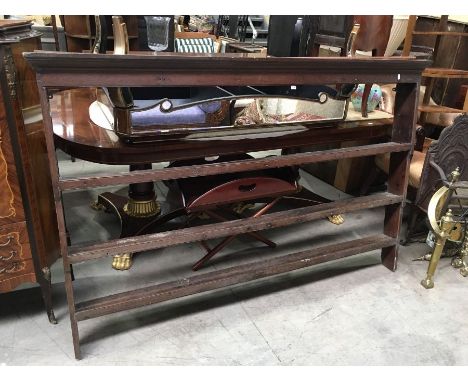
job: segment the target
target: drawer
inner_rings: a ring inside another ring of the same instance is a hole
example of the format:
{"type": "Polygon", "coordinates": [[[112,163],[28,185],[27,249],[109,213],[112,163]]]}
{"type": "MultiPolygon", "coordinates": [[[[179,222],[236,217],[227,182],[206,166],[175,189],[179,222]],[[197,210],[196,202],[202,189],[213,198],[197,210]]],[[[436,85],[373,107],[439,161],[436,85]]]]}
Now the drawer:
{"type": "Polygon", "coordinates": [[[0,226],[0,292],[7,292],[13,290],[21,284],[27,282],[36,282],[35,273],[26,225],[25,222],[11,224],[0,226]]]}
{"type": "Polygon", "coordinates": [[[31,249],[30,248],[28,235],[25,221],[20,223],[18,223],[0,226],[0,269],[4,268],[6,265],[26,260],[32,259],[31,249]]]}
{"type": "Polygon", "coordinates": [[[14,261],[7,264],[0,264],[0,281],[17,277],[21,275],[27,274],[34,273],[34,267],[32,259],[21,261],[14,261]]]}
{"type": "Polygon", "coordinates": [[[33,261],[32,258],[28,260],[24,260],[16,261],[5,263],[0,263],[0,293],[4,292],[8,292],[18,287],[21,283],[32,282],[30,283],[36,282],[36,279],[33,261]]]}

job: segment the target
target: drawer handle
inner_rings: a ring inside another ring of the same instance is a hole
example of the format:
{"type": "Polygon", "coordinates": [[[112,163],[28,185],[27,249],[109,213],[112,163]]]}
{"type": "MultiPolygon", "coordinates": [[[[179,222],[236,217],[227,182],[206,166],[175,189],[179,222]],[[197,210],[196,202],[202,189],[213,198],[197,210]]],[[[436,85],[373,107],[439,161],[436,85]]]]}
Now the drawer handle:
{"type": "Polygon", "coordinates": [[[10,235],[7,238],[8,241],[5,243],[0,244],[0,247],[4,247],[9,245],[14,237],[10,235]]]}
{"type": "Polygon", "coordinates": [[[0,274],[5,273],[13,273],[20,270],[19,266],[18,268],[18,263],[14,263],[9,267],[1,268],[0,270],[0,274]]]}
{"type": "Polygon", "coordinates": [[[6,257],[0,256],[0,261],[7,261],[13,258],[17,253],[18,252],[13,250],[11,251],[10,252],[10,256],[5,258],[6,257]]]}
{"type": "Polygon", "coordinates": [[[239,191],[244,192],[248,192],[254,190],[256,186],[256,183],[251,183],[253,184],[241,185],[238,187],[239,191]]]}

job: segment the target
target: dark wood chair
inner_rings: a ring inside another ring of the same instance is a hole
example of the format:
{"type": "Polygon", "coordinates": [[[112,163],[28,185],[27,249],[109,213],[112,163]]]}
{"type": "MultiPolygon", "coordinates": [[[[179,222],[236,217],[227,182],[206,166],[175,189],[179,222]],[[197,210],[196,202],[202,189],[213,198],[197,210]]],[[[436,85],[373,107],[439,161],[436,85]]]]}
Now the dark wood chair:
{"type": "MultiPolygon", "coordinates": [[[[96,40],[96,25],[94,16],[84,15],[60,15],[60,20],[65,32],[66,39],[67,51],[72,52],[79,52],[91,50],[96,40]]],[[[129,48],[136,51],[139,47],[138,20],[136,16],[122,16],[128,32],[129,48]]],[[[107,50],[113,50],[113,41],[112,16],[106,14],[101,21],[105,30],[101,32],[106,38],[107,50]]]]}
{"type": "MultiPolygon", "coordinates": [[[[393,22],[393,16],[389,15],[375,15],[367,16],[354,16],[353,22],[360,25],[359,30],[353,44],[353,50],[352,55],[354,55],[356,50],[365,51],[371,51],[373,56],[384,56],[388,43],[393,22]]],[[[367,107],[367,103],[373,83],[366,83],[363,94],[361,106],[361,113],[363,117],[368,117],[367,107]]]]}
{"type": "Polygon", "coordinates": [[[353,25],[353,16],[349,15],[323,15],[319,16],[310,16],[310,42],[308,46],[308,56],[319,56],[320,46],[323,45],[340,48],[340,56],[346,56],[348,52],[347,51],[348,43],[353,25]]]}
{"type": "MultiPolygon", "coordinates": [[[[340,56],[346,56],[348,47],[352,46],[351,55],[355,55],[356,50],[365,51],[371,51],[373,56],[384,56],[390,35],[391,29],[393,22],[393,16],[389,15],[355,16],[316,16],[311,18],[311,37],[312,43],[309,44],[309,56],[319,56],[319,50],[321,45],[325,45],[340,48],[340,56]],[[354,24],[359,24],[359,31],[350,45],[351,32],[354,24]]],[[[362,117],[367,117],[367,101],[373,84],[368,83],[365,86],[361,108],[362,117]]]]}
{"type": "Polygon", "coordinates": [[[268,38],[267,53],[269,56],[284,57],[289,57],[306,56],[307,42],[309,40],[310,26],[310,16],[286,15],[272,15],[270,18],[268,28],[268,38]]]}

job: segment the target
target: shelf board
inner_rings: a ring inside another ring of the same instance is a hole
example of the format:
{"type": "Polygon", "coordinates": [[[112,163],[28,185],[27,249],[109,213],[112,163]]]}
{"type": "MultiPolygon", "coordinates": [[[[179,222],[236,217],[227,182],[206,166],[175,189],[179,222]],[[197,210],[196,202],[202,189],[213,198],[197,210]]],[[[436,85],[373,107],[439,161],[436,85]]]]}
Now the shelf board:
{"type": "Polygon", "coordinates": [[[213,164],[206,164],[197,166],[197,171],[193,171],[193,166],[186,166],[167,168],[156,170],[137,170],[130,173],[125,173],[109,175],[105,177],[99,176],[90,176],[59,180],[59,186],[61,190],[83,189],[84,188],[99,187],[104,185],[117,185],[148,181],[158,181],[193,177],[214,175],[222,173],[233,173],[243,171],[248,171],[259,170],[265,168],[275,168],[314,163],[340,159],[370,156],[394,152],[409,151],[412,147],[411,143],[386,142],[382,143],[326,150],[285,155],[274,158],[268,158],[248,159],[237,162],[224,162],[213,164]]]}
{"type": "Polygon", "coordinates": [[[438,36],[436,35],[445,36],[451,36],[468,37],[468,33],[466,32],[446,31],[415,31],[414,30],[413,35],[433,35],[438,36]]]}
{"type": "Polygon", "coordinates": [[[419,111],[427,113],[461,113],[466,112],[466,111],[459,109],[438,105],[422,105],[418,107],[419,111]]]}
{"type": "Polygon", "coordinates": [[[444,78],[468,78],[468,71],[466,70],[443,68],[430,67],[432,68],[427,68],[423,71],[422,75],[423,77],[444,78]]]}
{"type": "Polygon", "coordinates": [[[275,228],[321,219],[334,214],[341,214],[364,209],[370,209],[400,203],[404,200],[402,196],[386,192],[376,194],[331,202],[272,213],[258,217],[252,217],[205,225],[157,233],[111,240],[94,244],[71,246],[67,257],[69,262],[73,264],[106,257],[119,253],[136,252],[156,249],[203,240],[224,237],[228,234],[235,235],[275,228]]]}
{"type": "Polygon", "coordinates": [[[396,239],[383,234],[378,234],[357,239],[307,250],[291,254],[236,266],[203,274],[199,274],[176,281],[169,282],[102,297],[95,299],[81,302],[76,305],[76,320],[81,321],[125,310],[132,309],[177,298],[237,284],[267,277],[345,257],[382,248],[390,247],[396,244],[396,239]]]}

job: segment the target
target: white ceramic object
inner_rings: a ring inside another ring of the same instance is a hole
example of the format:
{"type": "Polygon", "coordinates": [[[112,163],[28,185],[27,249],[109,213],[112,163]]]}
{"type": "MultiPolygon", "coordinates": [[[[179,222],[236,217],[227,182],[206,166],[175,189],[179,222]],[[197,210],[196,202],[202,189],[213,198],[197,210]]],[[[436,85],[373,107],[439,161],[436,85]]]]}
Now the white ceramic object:
{"type": "Polygon", "coordinates": [[[89,116],[92,122],[98,126],[105,129],[109,130],[113,130],[114,119],[112,111],[104,104],[98,101],[94,101],[89,107],[89,116]]]}

